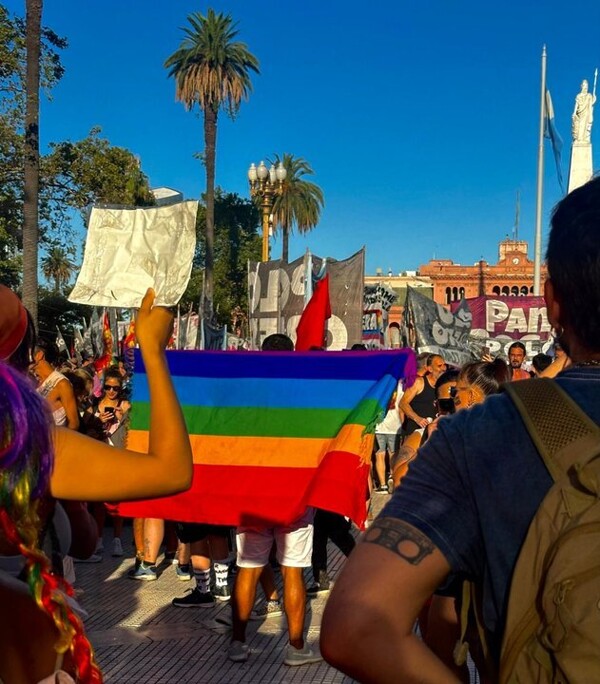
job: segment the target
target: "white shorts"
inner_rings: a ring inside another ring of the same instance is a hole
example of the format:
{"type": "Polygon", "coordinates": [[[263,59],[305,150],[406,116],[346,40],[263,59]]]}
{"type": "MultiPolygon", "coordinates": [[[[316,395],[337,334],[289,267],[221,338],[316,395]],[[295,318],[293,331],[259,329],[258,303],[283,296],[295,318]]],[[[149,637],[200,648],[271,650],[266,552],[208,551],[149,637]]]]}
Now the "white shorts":
{"type": "Polygon", "coordinates": [[[275,540],[277,552],[276,556],[280,565],[288,567],[310,567],[313,542],[313,527],[314,509],[310,506],[301,518],[288,525],[261,529],[246,527],[238,527],[236,531],[237,565],[244,568],[257,568],[265,566],[268,562],[272,546],[275,540]]]}

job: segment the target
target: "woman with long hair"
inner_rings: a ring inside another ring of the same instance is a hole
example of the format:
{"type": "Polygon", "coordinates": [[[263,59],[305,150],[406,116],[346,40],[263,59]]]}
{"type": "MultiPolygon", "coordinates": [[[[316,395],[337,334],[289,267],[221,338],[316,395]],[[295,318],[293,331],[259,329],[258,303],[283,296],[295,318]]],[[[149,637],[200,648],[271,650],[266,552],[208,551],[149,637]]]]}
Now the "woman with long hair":
{"type": "Polygon", "coordinates": [[[93,501],[118,501],[167,495],[188,489],[192,474],[192,457],[188,434],[170,376],[164,352],[172,327],[173,315],[164,307],[153,307],[155,293],[149,289],[141,304],[136,324],[136,331],[148,380],[150,396],[149,446],[147,455],[113,447],[72,430],[52,426],[47,406],[23,374],[34,357],[35,333],[31,318],[16,295],[6,287],[0,286],[0,606],[0,682],[7,684],[32,684],[64,668],[80,683],[94,684],[102,679],[72,601],[72,589],[51,571],[50,563],[38,548],[40,527],[38,510],[42,496],[48,494],[59,499],[93,501]]]}

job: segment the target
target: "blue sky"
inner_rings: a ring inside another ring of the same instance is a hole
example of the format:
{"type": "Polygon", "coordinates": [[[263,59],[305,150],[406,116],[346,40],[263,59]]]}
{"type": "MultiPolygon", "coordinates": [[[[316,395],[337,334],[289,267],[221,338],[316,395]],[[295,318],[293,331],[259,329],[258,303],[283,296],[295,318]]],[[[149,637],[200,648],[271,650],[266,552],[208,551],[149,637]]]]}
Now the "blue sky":
{"type": "MultiPolygon", "coordinates": [[[[600,3],[589,0],[568,4],[561,2],[404,1],[304,0],[206,2],[139,0],[46,0],[43,22],[70,41],[63,54],[66,76],[42,108],[41,143],[84,137],[94,125],[115,145],[125,146],[139,156],[152,185],[179,188],[187,198],[198,197],[204,188],[204,171],[192,155],[203,149],[202,119],[174,100],[174,82],[168,78],[162,63],[179,45],[188,13],[212,8],[230,13],[238,22],[239,36],[261,61],[261,74],[253,78],[254,92],[234,122],[220,115],[217,145],[217,185],[248,197],[246,174],[249,163],[283,151],[305,157],[312,165],[327,202],[319,226],[306,237],[292,237],[289,258],[300,256],[307,247],[320,256],[344,258],[366,244],[367,272],[414,269],[434,256],[469,264],[481,257],[496,262],[498,241],[513,230],[516,189],[521,191],[521,238],[533,243],[541,47],[548,44],[548,85],[552,93],[558,129],[564,139],[563,172],[567,177],[570,148],[570,118],[581,79],[592,80],[594,68],[600,65],[600,3]]],[[[546,147],[544,232],[550,209],[560,196],[550,145],[546,147]]],[[[25,2],[10,1],[8,9],[22,14],[25,2]]],[[[280,255],[280,241],[274,240],[273,255],[280,255]]],[[[597,122],[591,140],[600,141],[597,122]]]]}

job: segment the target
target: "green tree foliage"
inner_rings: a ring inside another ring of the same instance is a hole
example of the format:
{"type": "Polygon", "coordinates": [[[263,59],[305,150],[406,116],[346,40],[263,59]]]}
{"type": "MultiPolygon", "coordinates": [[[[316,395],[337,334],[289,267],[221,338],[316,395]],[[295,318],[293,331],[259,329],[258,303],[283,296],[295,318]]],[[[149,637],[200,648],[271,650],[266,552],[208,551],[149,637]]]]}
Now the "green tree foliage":
{"type": "Polygon", "coordinates": [[[73,261],[73,250],[69,252],[61,246],[56,245],[49,248],[46,254],[41,261],[42,273],[47,280],[53,281],[54,285],[53,292],[57,294],[63,292],[65,287],[71,279],[76,267],[73,261]]]}
{"type": "Polygon", "coordinates": [[[301,233],[306,233],[313,229],[318,223],[324,203],[324,198],[322,189],[314,183],[303,178],[315,174],[310,165],[304,158],[285,153],[281,156],[275,155],[268,163],[277,166],[282,163],[288,173],[283,183],[283,192],[275,197],[273,208],[273,226],[275,231],[280,230],[282,234],[282,260],[287,263],[289,254],[289,237],[294,227],[301,233]]]}
{"type": "Polygon", "coordinates": [[[97,127],[92,129],[86,138],[77,142],[50,143],[50,153],[43,161],[45,200],[55,213],[55,222],[59,206],[75,208],[85,213],[90,205],[95,204],[142,206],[151,206],[156,203],[150,190],[148,180],[141,170],[139,161],[129,150],[111,145],[109,141],[100,137],[101,129],[97,127]]]}
{"type": "Polygon", "coordinates": [[[213,268],[215,247],[215,169],[217,118],[220,109],[224,108],[231,117],[235,116],[243,99],[248,99],[251,90],[250,71],[259,72],[257,59],[248,49],[246,44],[235,40],[238,32],[231,16],[216,12],[209,8],[206,16],[198,12],[188,15],[189,26],[184,29],[185,37],[176,51],[164,63],[170,75],[176,79],[176,99],[182,102],[188,111],[197,103],[204,114],[204,139],[205,143],[204,158],[206,174],[205,261],[205,291],[208,313],[212,312],[213,300],[215,301],[213,268]]]}
{"type": "MultiPolygon", "coordinates": [[[[260,217],[257,207],[249,200],[242,198],[235,193],[226,193],[217,187],[215,194],[214,301],[216,318],[220,324],[230,323],[231,310],[238,306],[245,312],[248,306],[247,273],[248,261],[259,261],[261,253],[261,238],[259,233],[260,217]]],[[[206,252],[205,230],[206,220],[206,207],[199,205],[197,224],[198,245],[190,282],[181,302],[181,308],[184,313],[191,304],[197,309],[202,289],[206,252]]]]}
{"type": "MultiPolygon", "coordinates": [[[[140,167],[139,161],[129,150],[113,146],[101,136],[101,128],[94,128],[84,140],[51,143],[49,153],[40,158],[39,215],[40,240],[36,243],[45,253],[42,263],[57,249],[62,249],[69,260],[74,262],[72,222],[75,208],[86,220],[89,204],[108,204],[146,206],[155,204],[147,179],[140,167]]],[[[25,22],[12,14],[0,3],[0,281],[14,288],[19,287],[22,270],[24,170],[25,79],[26,73],[25,22]]],[[[48,28],[41,28],[40,85],[47,97],[64,72],[59,53],[68,43],[48,28]]]]}

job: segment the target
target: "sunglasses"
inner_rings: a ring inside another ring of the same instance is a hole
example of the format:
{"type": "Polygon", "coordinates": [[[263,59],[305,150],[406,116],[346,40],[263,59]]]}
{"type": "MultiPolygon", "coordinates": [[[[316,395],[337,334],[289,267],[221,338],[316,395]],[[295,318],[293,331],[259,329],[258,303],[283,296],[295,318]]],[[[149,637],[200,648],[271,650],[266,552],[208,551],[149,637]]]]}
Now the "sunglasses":
{"type": "Polygon", "coordinates": [[[112,385],[104,384],[103,387],[104,391],[113,391],[117,392],[121,391],[121,386],[112,385]]]}
{"type": "Polygon", "coordinates": [[[467,391],[469,390],[469,386],[465,387],[459,387],[458,385],[450,388],[449,391],[450,397],[454,399],[458,394],[459,391],[467,391]]]}

